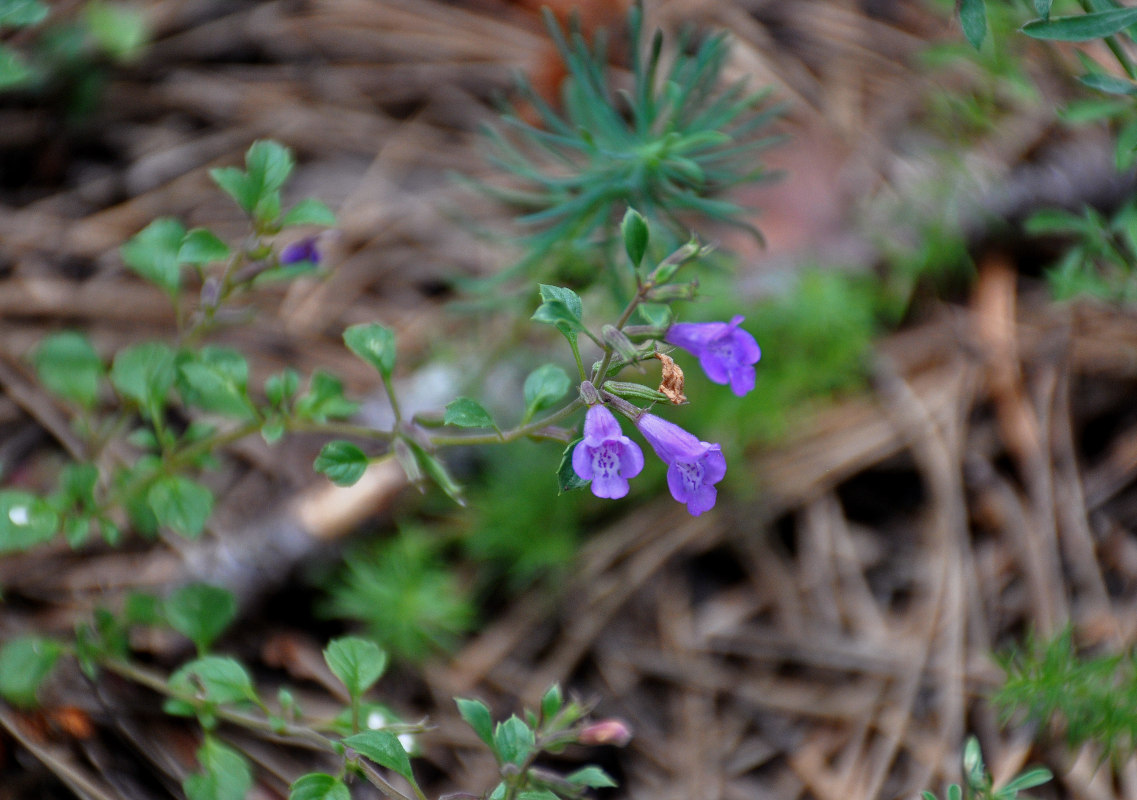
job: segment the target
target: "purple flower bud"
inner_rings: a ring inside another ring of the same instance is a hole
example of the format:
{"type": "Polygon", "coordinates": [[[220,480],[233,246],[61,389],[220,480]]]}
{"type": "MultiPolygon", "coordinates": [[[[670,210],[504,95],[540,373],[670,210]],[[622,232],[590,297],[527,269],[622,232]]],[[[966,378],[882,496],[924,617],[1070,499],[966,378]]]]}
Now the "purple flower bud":
{"type": "Polygon", "coordinates": [[[282,250],[279,259],[279,263],[286,266],[306,261],[315,264],[320,264],[320,254],[316,246],[316,237],[308,237],[286,245],[282,250]]]}
{"type": "Polygon", "coordinates": [[[611,718],[595,722],[583,728],[578,737],[578,743],[586,745],[611,745],[619,747],[625,746],[631,741],[632,732],[628,724],[621,719],[611,718]]]}
{"type": "Polygon", "coordinates": [[[644,465],[642,450],[635,442],[623,435],[618,422],[612,413],[602,405],[593,405],[587,412],[584,427],[584,438],[575,446],[572,457],[572,465],[575,472],[582,480],[590,480],[593,494],[598,497],[615,499],[624,497],[629,491],[628,480],[639,474],[644,465]]]}
{"type": "Polygon", "coordinates": [[[698,358],[701,366],[711,381],[720,384],[729,384],[735,396],[743,396],[754,388],[756,379],[754,366],[761,358],[761,351],[753,336],[738,327],[745,317],[736,315],[729,323],[720,322],[700,323],[676,323],[671,326],[664,337],[666,342],[689,351],[698,358]]]}
{"type": "Polygon", "coordinates": [[[686,504],[690,514],[697,516],[713,507],[717,499],[717,489],[713,486],[724,478],[726,470],[726,462],[719,445],[700,441],[695,436],[676,425],[649,413],[643,413],[637,421],[636,425],[657,454],[668,466],[667,475],[668,487],[675,500],[686,504]]]}

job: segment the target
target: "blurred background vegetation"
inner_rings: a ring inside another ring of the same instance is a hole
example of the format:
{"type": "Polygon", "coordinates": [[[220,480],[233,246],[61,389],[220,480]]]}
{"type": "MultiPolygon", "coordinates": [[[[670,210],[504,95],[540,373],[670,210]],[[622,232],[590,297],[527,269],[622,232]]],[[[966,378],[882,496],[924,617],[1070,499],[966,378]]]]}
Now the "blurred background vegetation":
{"type": "MultiPolygon", "coordinates": [[[[335,372],[373,425],[391,414],[373,375],[341,347],[345,326],[379,319],[400,335],[399,386],[409,411],[436,410],[460,393],[514,415],[523,377],[559,345],[503,312],[536,307],[535,280],[574,286],[601,310],[626,299],[617,224],[630,203],[653,221],[653,259],[695,234],[718,247],[682,320],[723,320],[741,312],[763,350],[756,390],[742,401],[688,372],[689,405],[672,417],[730,453],[721,506],[695,521],[667,499],[662,468],[651,464],[620,504],[556,490],[557,447],[535,443],[454,451],[446,462],[467,488],[464,509],[435,489],[419,494],[393,473],[352,491],[333,489],[310,472],[319,438],[236,445],[213,476],[217,513],[202,541],[127,539],[123,547],[53,545],[0,560],[0,638],[65,632],[95,612],[196,580],[220,584],[239,598],[236,627],[219,641],[270,681],[296,683],[307,707],[320,708],[319,647],[329,636],[363,631],[389,650],[397,666],[381,688],[393,716],[430,716],[439,730],[423,743],[427,783],[441,793],[487,783],[448,697],[479,694],[501,711],[536,701],[553,679],[630,722],[637,738],[606,766],[627,796],[827,798],[909,797],[956,779],[965,733],[977,733],[996,781],[1040,760],[1061,776],[1038,797],[1131,797],[1131,777],[1101,769],[1093,741],[1073,753],[1046,729],[1001,728],[987,697],[1003,675],[990,655],[1035,630],[1122,652],[1132,643],[1135,583],[1133,262],[1134,104],[1077,83],[1080,65],[1110,63],[1106,45],[1045,44],[1017,32],[1038,11],[1032,2],[989,3],[983,46],[967,43],[949,2],[644,0],[642,24],[621,0],[514,0],[109,1],[0,4],[0,464],[5,485],[39,492],[52,485],[71,437],[67,412],[38,381],[32,353],[52,331],[82,329],[104,358],[137,340],[172,336],[173,312],[123,266],[118,247],[158,215],[237,234],[241,223],[210,187],[208,168],[237,164],[252,140],[273,137],[294,150],[296,194],[327,199],[340,223],[318,239],[327,273],[268,288],[245,308],[255,323],[221,329],[215,340],[253,353],[253,384],[284,367],[335,372]]],[[[193,766],[193,746],[141,688],[61,676],[48,686],[35,713],[0,707],[0,797],[70,797],[64,773],[89,776],[112,796],[165,797],[193,766]]],[[[130,652],[159,668],[185,658],[184,638],[152,628],[130,634],[130,652]]],[[[279,797],[289,759],[250,736],[233,738],[258,764],[258,792],[279,797]]],[[[1053,3],[1052,15],[1081,13],[1079,3],[1053,3]]]]}

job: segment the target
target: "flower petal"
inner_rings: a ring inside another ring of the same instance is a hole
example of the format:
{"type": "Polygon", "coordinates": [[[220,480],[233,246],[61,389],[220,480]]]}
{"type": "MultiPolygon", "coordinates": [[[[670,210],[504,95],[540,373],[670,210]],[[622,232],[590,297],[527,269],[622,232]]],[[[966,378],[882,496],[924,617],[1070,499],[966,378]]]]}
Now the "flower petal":
{"type": "Polygon", "coordinates": [[[714,486],[708,485],[702,485],[697,491],[692,494],[687,503],[687,510],[693,516],[698,516],[707,511],[711,510],[717,502],[717,490],[714,486]]]}
{"type": "Polygon", "coordinates": [[[741,363],[752,365],[758,362],[761,358],[761,350],[755,339],[751,334],[744,330],[736,330],[732,335],[732,339],[738,359],[741,363]]]}
{"type": "Polygon", "coordinates": [[[666,342],[693,352],[697,352],[710,343],[723,336],[730,333],[731,327],[725,323],[719,322],[711,322],[709,323],[674,323],[667,331],[664,338],[666,342]]]}
{"type": "Polygon", "coordinates": [[[623,436],[622,431],[614,415],[605,407],[601,405],[595,405],[590,407],[586,414],[584,429],[585,440],[594,445],[605,440],[623,436]]]}
{"type": "Polygon", "coordinates": [[[597,497],[613,499],[624,497],[629,491],[628,479],[636,476],[642,470],[644,463],[642,451],[638,445],[622,433],[619,423],[615,417],[607,408],[598,405],[590,407],[586,415],[584,430],[585,436],[573,450],[572,459],[573,470],[581,479],[591,481],[591,490],[597,497]]]}
{"type": "Polygon", "coordinates": [[[711,381],[717,384],[724,385],[730,381],[731,363],[724,359],[717,351],[707,349],[699,354],[699,362],[704,372],[711,381]]]}
{"type": "Polygon", "coordinates": [[[620,475],[629,479],[636,477],[642,470],[644,466],[644,457],[641,449],[634,441],[623,435],[620,440],[624,447],[621,453],[620,464],[620,475]]]}
{"type": "Polygon", "coordinates": [[[741,366],[732,371],[729,377],[729,381],[733,394],[739,397],[745,396],[749,392],[753,390],[756,384],[756,369],[752,366],[741,366]]]}
{"type": "Polygon", "coordinates": [[[673,464],[669,468],[667,474],[668,486],[673,498],[679,502],[686,504],[689,513],[696,516],[714,507],[717,499],[717,490],[705,480],[705,476],[693,475],[692,470],[698,471],[696,465],[673,464]]]}
{"type": "Polygon", "coordinates": [[[725,477],[726,471],[726,460],[724,455],[722,454],[720,445],[716,444],[712,444],[703,460],[704,476],[704,482],[710,484],[715,484],[721,481],[725,477]]]}
{"type": "Polygon", "coordinates": [[[679,461],[697,461],[709,447],[708,443],[701,442],[693,435],[680,427],[650,413],[645,413],[637,420],[636,424],[660,459],[669,464],[679,461]]]}
{"type": "Polygon", "coordinates": [[[593,479],[591,446],[584,440],[580,440],[574,449],[572,456],[572,463],[573,469],[577,476],[583,480],[587,481],[593,479]]]}
{"type": "Polygon", "coordinates": [[[316,239],[311,236],[286,245],[282,250],[279,257],[280,265],[289,265],[307,261],[317,264],[320,262],[320,255],[316,245],[316,239]]]}
{"type": "Polygon", "coordinates": [[[606,475],[597,473],[591,483],[592,493],[597,497],[607,499],[618,499],[627,495],[629,491],[629,481],[618,473],[614,472],[606,475]]]}
{"type": "Polygon", "coordinates": [[[744,317],[738,314],[728,323],[719,322],[701,323],[678,323],[671,326],[665,336],[665,341],[685,349],[697,357],[704,371],[712,382],[723,385],[729,384],[736,395],[742,396],[754,388],[753,365],[760,360],[761,351],[753,336],[739,327],[744,317]]]}

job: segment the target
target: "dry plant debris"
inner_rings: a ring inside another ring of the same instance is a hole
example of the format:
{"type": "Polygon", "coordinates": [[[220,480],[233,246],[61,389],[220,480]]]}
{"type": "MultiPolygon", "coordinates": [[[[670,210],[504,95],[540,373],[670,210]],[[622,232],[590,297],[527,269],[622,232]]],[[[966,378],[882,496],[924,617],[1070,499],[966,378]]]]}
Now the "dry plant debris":
{"type": "MultiPolygon", "coordinates": [[[[873,393],[829,409],[791,441],[752,460],[758,493],[711,516],[689,519],[668,502],[650,503],[595,533],[559,598],[524,597],[426,676],[400,675],[390,693],[440,726],[427,755],[438,791],[482,785],[492,766],[469,757],[471,739],[452,713],[451,695],[480,693],[504,711],[535,699],[552,679],[600,701],[605,712],[629,720],[637,736],[608,766],[630,797],[813,800],[900,798],[955,778],[963,733],[978,731],[997,779],[1040,757],[1055,765],[1064,797],[1134,797],[1132,769],[1114,786],[1090,753],[1037,752],[1021,733],[1001,732],[981,698],[998,676],[988,654],[1028,628],[1053,632],[1067,620],[1117,646],[1134,643],[1137,594],[1137,428],[1130,402],[1137,385],[1137,319],[1096,307],[1059,311],[1035,296],[1019,297],[1015,263],[986,259],[971,301],[892,337],[879,351],[873,393]]],[[[81,325],[105,351],[170,328],[166,304],[122,270],[116,247],[156,215],[171,214],[224,230],[227,210],[200,203],[209,166],[236,163],[251,139],[271,135],[297,150],[303,191],[332,199],[341,219],[332,279],[283,292],[246,343],[279,366],[330,366],[361,391],[371,379],[337,342],[343,327],[381,315],[420,349],[438,316],[433,290],[452,269],[483,275],[503,256],[456,233],[443,215],[456,196],[445,170],[479,171],[473,132],[513,69],[548,71],[548,44],[530,2],[417,0],[276,2],[157,1],[146,7],[157,38],[143,64],[117,77],[97,121],[70,133],[39,109],[4,110],[0,149],[33,166],[22,181],[0,184],[0,456],[9,480],[31,484],[54,447],[77,449],[61,411],[30,379],[24,356],[46,332],[81,325]]],[[[75,554],[60,546],[0,560],[0,639],[30,629],[66,631],[75,617],[129,592],[208,576],[239,592],[252,630],[265,597],[286,597],[294,569],[397,500],[400,477],[378,472],[352,490],[330,490],[310,474],[312,442],[272,454],[253,442],[222,478],[229,488],[212,539],[180,550],[132,548],[75,554]]],[[[820,160],[876,169],[889,156],[883,132],[918,89],[905,62],[936,25],[907,4],[674,0],[650,5],[648,23],[725,25],[738,39],[735,69],[800,100],[791,127],[819,126],[820,160]]],[[[167,797],[191,766],[195,740],[144,691],[112,677],[92,687],[75,674],[55,683],[46,711],[28,715],[0,709],[0,797],[167,797]]],[[[312,633],[276,617],[245,654],[298,680],[327,683],[312,633]]],[[[280,796],[295,768],[280,751],[250,737],[241,741],[263,772],[262,796],[280,796]]],[[[134,644],[161,663],[178,645],[157,636],[134,644]]],[[[597,21],[618,18],[622,2],[589,4],[597,21]]]]}

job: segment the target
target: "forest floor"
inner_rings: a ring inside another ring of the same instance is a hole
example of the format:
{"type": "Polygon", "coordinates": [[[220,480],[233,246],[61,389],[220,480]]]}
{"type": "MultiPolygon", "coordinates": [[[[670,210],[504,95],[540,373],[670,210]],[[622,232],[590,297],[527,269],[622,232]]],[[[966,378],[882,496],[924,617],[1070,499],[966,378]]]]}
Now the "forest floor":
{"type": "MultiPolygon", "coordinates": [[[[731,470],[746,472],[755,491],[724,497],[714,512],[693,519],[666,496],[604,516],[556,592],[546,583],[494,608],[454,652],[387,676],[380,692],[408,718],[428,717],[436,728],[422,744],[430,795],[492,787],[495,767],[457,717],[452,696],[480,696],[503,716],[534,702],[553,680],[632,726],[627,749],[591,752],[622,785],[612,796],[684,800],[844,800],[908,798],[958,779],[962,738],[977,733],[997,781],[1034,762],[1049,765],[1060,778],[1038,797],[1137,797],[1137,767],[1100,768],[1096,753],[1034,743],[1031,729],[1001,726],[986,697],[1002,676],[992,656],[1030,631],[1053,634],[1072,622],[1082,643],[1124,649],[1137,638],[1137,317],[1105,306],[1055,306],[1041,284],[1041,252],[978,215],[962,233],[976,268],[971,280],[939,297],[922,295],[899,329],[880,338],[865,389],[821,403],[776,445],[752,448],[731,470]]],[[[356,396],[378,395],[372,372],[341,346],[345,326],[380,319],[397,330],[409,364],[461,324],[444,310],[453,275],[490,275],[512,256],[453,223],[450,210],[470,200],[449,174],[489,175],[476,133],[518,70],[555,84],[554,52],[532,2],[497,0],[155,0],[144,5],[154,40],[139,63],[114,73],[93,116],[68,124],[56,105],[0,104],[0,456],[7,484],[37,487],[72,435],[61,410],[33,380],[26,356],[46,333],[66,326],[86,330],[102,354],[174,330],[168,303],[124,268],[117,248],[157,215],[233,233],[241,223],[211,185],[207,168],[238,164],[252,140],[274,137],[297,154],[296,194],[325,198],[340,220],[323,245],[334,268],[326,281],[296,283],[269,296],[257,324],[221,337],[259,355],[253,383],[284,366],[337,372],[356,396]]],[[[913,3],[721,0],[649,0],[648,26],[728,28],[736,43],[729,70],[791,103],[781,128],[790,138],[766,159],[788,177],[751,193],[768,248],[725,234],[721,245],[738,253],[740,298],[755,304],[806,263],[875,271],[883,260],[881,239],[909,236],[935,194],[867,225],[865,219],[938,174],[944,142],[926,131],[933,91],[978,92],[967,70],[934,78],[917,60],[927,43],[961,38],[949,19],[913,3]]],[[[396,473],[344,491],[311,473],[314,439],[269,448],[259,440],[236,447],[209,536],[198,542],[140,542],[73,552],[63,544],[0,558],[0,639],[29,631],[64,634],[95,607],[193,580],[217,580],[241,598],[240,622],[222,643],[267,674],[308,686],[304,703],[319,707],[322,644],[337,628],[312,614],[313,590],[300,579],[310,561],[332,562],[363,529],[384,536],[415,502],[396,473]]],[[[92,686],[78,674],[58,680],[43,713],[0,708],[0,800],[69,797],[59,764],[124,799],[178,796],[198,742],[193,727],[164,716],[145,689],[107,677],[92,686]]],[[[994,98],[1004,117],[957,152],[986,212],[1014,224],[1042,202],[1113,204],[1129,186],[1113,175],[1105,137],[1057,127],[1052,108],[1065,86],[1038,64],[1039,98],[1019,105],[994,98]]],[[[309,758],[246,735],[234,738],[258,765],[256,797],[279,797],[309,758]]],[[[169,666],[188,655],[184,641],[158,636],[131,644],[153,664],[169,666]]],[[[620,25],[625,3],[584,2],[589,25],[620,25]]],[[[481,222],[509,226],[499,209],[485,208],[481,222]]]]}

